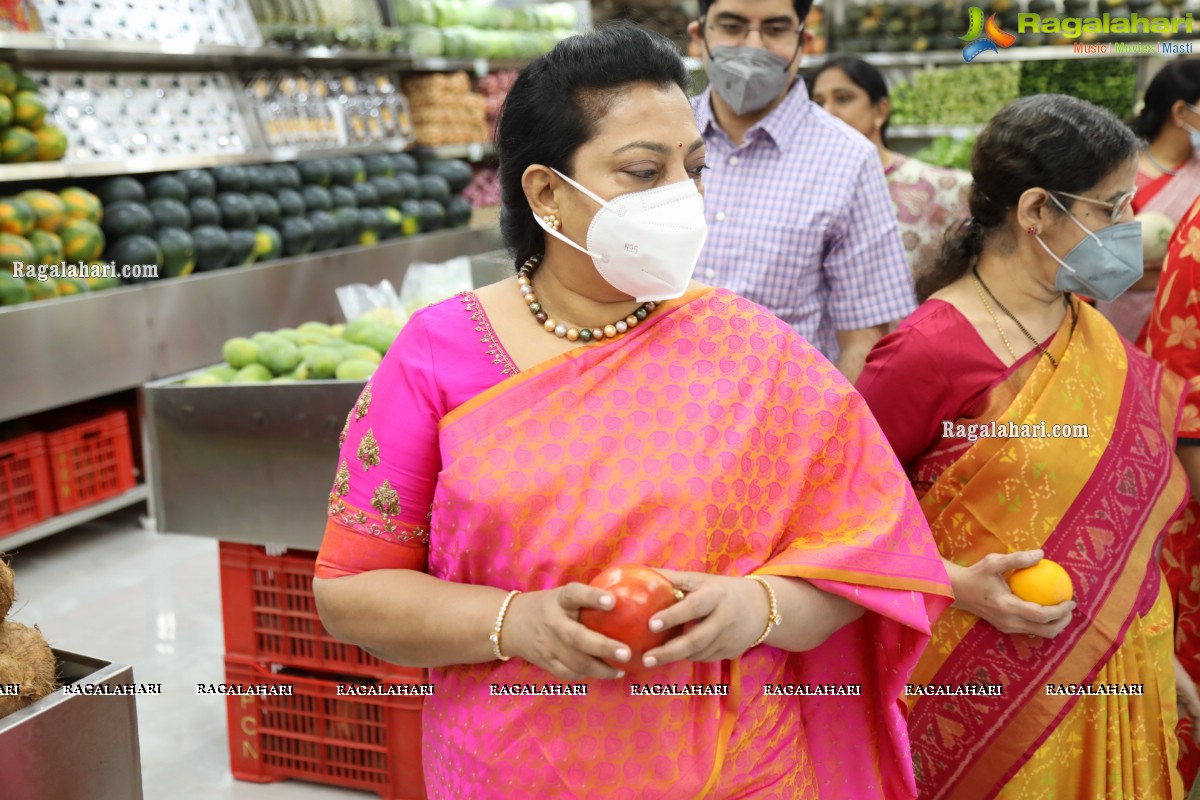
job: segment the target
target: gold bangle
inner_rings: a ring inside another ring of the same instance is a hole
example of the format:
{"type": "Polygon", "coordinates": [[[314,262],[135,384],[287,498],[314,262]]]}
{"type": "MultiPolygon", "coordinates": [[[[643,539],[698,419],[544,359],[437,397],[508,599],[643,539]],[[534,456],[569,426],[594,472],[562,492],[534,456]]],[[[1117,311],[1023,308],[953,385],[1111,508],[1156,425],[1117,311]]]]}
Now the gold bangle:
{"type": "Polygon", "coordinates": [[[765,629],[760,636],[750,647],[757,646],[766,640],[774,628],[782,623],[782,619],[778,612],[777,601],[775,593],[768,581],[764,577],[757,575],[750,575],[746,578],[756,581],[767,591],[769,602],[769,611],[768,618],[765,629]]]}
{"type": "Polygon", "coordinates": [[[502,629],[510,603],[515,596],[521,593],[519,590],[513,590],[506,597],[499,611],[495,625],[492,632],[489,637],[495,658],[501,661],[508,661],[512,657],[503,655],[500,646],[500,640],[502,629]]]}

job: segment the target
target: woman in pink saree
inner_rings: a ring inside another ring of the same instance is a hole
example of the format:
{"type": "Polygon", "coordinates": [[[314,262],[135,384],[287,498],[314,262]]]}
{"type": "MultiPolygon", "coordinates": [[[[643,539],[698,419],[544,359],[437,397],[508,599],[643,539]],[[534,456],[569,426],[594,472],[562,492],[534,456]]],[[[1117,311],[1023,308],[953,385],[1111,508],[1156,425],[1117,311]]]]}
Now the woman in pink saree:
{"type": "Polygon", "coordinates": [[[916,796],[901,695],[935,617],[949,603],[946,573],[904,474],[861,398],[819,353],[766,311],[728,292],[688,281],[705,234],[698,179],[705,155],[685,93],[686,72],[667,40],[622,24],[565,41],[524,70],[508,98],[498,131],[506,238],[521,269],[516,277],[415,313],[349,415],[314,587],[324,623],[332,633],[394,662],[429,668],[436,691],[424,704],[422,749],[427,791],[432,798],[690,797],[729,798],[899,798],[916,796]],[[632,561],[658,570],[686,594],[649,622],[684,631],[634,664],[628,647],[580,625],[579,610],[612,608],[611,594],[585,585],[607,567],[632,561]]]}

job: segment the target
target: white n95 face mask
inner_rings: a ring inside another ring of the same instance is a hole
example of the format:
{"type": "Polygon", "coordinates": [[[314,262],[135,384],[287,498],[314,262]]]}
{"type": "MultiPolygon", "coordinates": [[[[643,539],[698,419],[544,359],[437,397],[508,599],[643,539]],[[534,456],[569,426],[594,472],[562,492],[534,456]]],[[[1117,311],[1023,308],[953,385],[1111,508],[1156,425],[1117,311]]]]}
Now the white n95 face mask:
{"type": "Polygon", "coordinates": [[[549,234],[591,257],[600,276],[613,287],[641,302],[670,300],[683,296],[697,263],[707,234],[707,225],[703,211],[703,198],[692,179],[653,189],[621,195],[607,202],[572,179],[554,170],[564,180],[601,206],[589,226],[586,249],[552,228],[537,214],[533,215],[537,223],[549,234]]]}

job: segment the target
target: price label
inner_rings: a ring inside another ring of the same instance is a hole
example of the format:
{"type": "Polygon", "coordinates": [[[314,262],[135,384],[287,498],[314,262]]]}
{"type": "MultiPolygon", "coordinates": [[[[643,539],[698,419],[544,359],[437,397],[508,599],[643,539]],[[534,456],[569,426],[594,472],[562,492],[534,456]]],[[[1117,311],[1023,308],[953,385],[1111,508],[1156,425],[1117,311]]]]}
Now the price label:
{"type": "Polygon", "coordinates": [[[484,156],[484,147],[482,143],[475,142],[468,145],[467,149],[468,161],[477,162],[482,160],[484,156]]]}

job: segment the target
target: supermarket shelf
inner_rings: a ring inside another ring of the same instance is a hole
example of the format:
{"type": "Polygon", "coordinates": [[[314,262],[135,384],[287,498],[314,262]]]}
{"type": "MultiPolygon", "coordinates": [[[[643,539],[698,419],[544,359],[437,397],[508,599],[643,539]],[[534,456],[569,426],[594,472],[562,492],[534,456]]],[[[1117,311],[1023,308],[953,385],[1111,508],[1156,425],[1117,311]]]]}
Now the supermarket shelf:
{"type": "Polygon", "coordinates": [[[328,148],[279,147],[272,150],[240,153],[175,156],[151,156],[126,159],[68,162],[49,162],[0,165],[0,183],[22,181],[40,181],[71,178],[83,179],[113,175],[138,174],[198,168],[289,161],[306,158],[349,156],[402,151],[411,146],[409,142],[393,140],[371,144],[328,148]]]}
{"type": "Polygon", "coordinates": [[[413,152],[420,157],[442,159],[459,159],[476,162],[495,157],[495,146],[490,142],[455,145],[451,145],[432,147],[416,147],[413,152]]]}
{"type": "Polygon", "coordinates": [[[983,128],[983,124],[965,124],[963,125],[901,125],[888,127],[887,135],[889,139],[931,139],[946,136],[962,139],[979,133],[983,128]]]}
{"type": "Polygon", "coordinates": [[[373,284],[388,278],[399,288],[408,265],[417,261],[440,263],[458,256],[487,253],[502,247],[498,227],[448,231],[389,241],[375,246],[346,248],[313,255],[129,286],[117,289],[0,309],[0,341],[28,343],[5,353],[5,382],[22,390],[0,392],[0,422],[137,387],[149,381],[215,363],[227,338],[294,325],[307,320],[331,322],[342,319],[334,289],[357,282],[373,284]]]}
{"type": "MultiPolygon", "coordinates": [[[[879,67],[921,67],[929,65],[966,65],[961,50],[940,51],[885,53],[852,53],[879,67]]],[[[995,53],[988,53],[980,57],[975,63],[999,62],[1019,62],[1041,60],[1058,60],[1085,57],[1076,53],[1072,45],[1022,47],[1018,45],[995,53]]],[[[1111,49],[1106,53],[1088,53],[1087,58],[1143,58],[1152,57],[1142,54],[1118,53],[1111,49]]],[[[807,69],[824,64],[827,59],[845,53],[833,53],[828,55],[803,57],[802,68],[807,69]]]]}
{"type": "Polygon", "coordinates": [[[207,44],[189,41],[133,41],[90,39],[75,39],[37,33],[0,33],[0,49],[6,57],[25,65],[97,63],[109,68],[140,67],[153,63],[186,66],[272,65],[277,66],[331,66],[335,65],[391,67],[413,71],[468,71],[480,75],[493,71],[523,68],[530,59],[412,58],[403,53],[350,50],[339,48],[297,48],[275,45],[252,47],[207,44]]]}
{"type": "Polygon", "coordinates": [[[145,501],[150,497],[148,485],[142,484],[122,494],[50,519],[0,538],[0,550],[10,552],[22,546],[56,534],[114,512],[145,501]]]}

